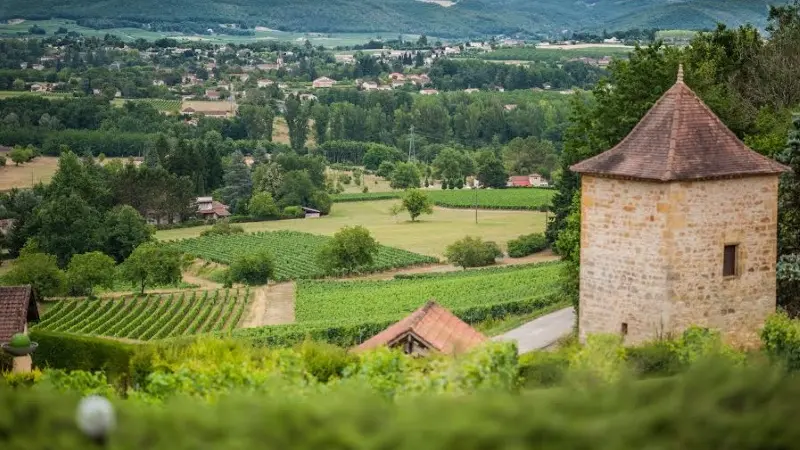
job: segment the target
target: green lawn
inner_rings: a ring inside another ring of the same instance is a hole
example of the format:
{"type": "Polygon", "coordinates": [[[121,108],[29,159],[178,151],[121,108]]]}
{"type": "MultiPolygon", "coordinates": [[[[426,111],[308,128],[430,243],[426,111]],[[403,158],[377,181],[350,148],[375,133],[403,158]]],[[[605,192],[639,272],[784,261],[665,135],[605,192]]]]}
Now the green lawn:
{"type": "MultiPolygon", "coordinates": [[[[447,245],[467,235],[481,236],[486,240],[493,240],[503,247],[507,241],[520,235],[544,231],[546,213],[527,211],[478,210],[478,224],[475,223],[475,212],[467,209],[453,209],[435,208],[432,215],[422,216],[418,222],[409,222],[407,214],[393,219],[388,210],[398,200],[341,203],[334,204],[331,215],[317,219],[300,219],[249,223],[241,224],[246,231],[292,230],[325,235],[331,235],[344,226],[353,225],[364,225],[381,244],[427,255],[441,257],[447,245]]],[[[170,240],[196,237],[209,226],[158,231],[156,237],[162,240],[170,240]]]]}
{"type": "Polygon", "coordinates": [[[418,308],[429,300],[434,300],[449,309],[461,309],[491,305],[542,297],[552,297],[559,284],[560,263],[543,263],[529,266],[516,266],[457,272],[402,279],[379,281],[302,281],[297,284],[296,317],[297,323],[323,321],[341,321],[359,318],[365,321],[400,317],[418,308]]]}

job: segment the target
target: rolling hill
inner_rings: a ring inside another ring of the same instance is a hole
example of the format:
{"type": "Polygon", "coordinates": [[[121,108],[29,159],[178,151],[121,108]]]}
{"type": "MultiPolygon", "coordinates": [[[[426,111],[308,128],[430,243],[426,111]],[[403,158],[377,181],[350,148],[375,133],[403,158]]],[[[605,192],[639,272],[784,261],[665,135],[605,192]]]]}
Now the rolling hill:
{"type": "Polygon", "coordinates": [[[457,37],[523,33],[528,35],[557,33],[563,30],[612,30],[639,27],[694,29],[714,27],[718,21],[731,25],[750,23],[763,28],[769,3],[785,3],[786,0],[557,0],[460,0],[446,6],[416,0],[223,0],[73,0],[2,0],[0,7],[0,19],[24,18],[29,19],[57,18],[76,19],[92,19],[111,28],[116,20],[145,24],[149,23],[194,24],[240,23],[252,27],[258,25],[286,31],[421,33],[446,37],[457,37]]]}

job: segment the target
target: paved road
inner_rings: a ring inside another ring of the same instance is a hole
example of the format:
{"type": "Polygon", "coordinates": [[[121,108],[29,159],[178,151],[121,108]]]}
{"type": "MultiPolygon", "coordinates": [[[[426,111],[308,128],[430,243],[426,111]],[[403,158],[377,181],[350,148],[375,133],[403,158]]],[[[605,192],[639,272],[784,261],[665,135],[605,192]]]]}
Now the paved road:
{"type": "Polygon", "coordinates": [[[564,336],[571,332],[575,321],[575,314],[573,308],[569,307],[540,317],[529,322],[504,334],[497,336],[491,339],[502,341],[513,340],[517,341],[518,350],[520,354],[548,347],[564,336]]]}

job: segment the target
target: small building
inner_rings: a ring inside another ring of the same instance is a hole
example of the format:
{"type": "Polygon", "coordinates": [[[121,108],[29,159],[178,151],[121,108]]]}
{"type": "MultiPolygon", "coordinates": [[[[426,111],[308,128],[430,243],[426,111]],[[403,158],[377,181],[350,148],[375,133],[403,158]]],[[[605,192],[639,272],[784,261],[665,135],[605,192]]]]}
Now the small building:
{"type": "Polygon", "coordinates": [[[438,90],[434,89],[423,89],[418,92],[422,95],[436,95],[438,94],[438,90]]]}
{"type": "Polygon", "coordinates": [[[405,80],[405,75],[401,73],[395,72],[394,72],[389,75],[390,80],[403,81],[405,80]]]}
{"type": "Polygon", "coordinates": [[[358,352],[365,351],[384,346],[402,349],[404,353],[412,355],[425,355],[431,353],[458,354],[472,349],[487,340],[485,336],[450,312],[433,301],[429,301],[425,305],[413,312],[408,316],[387,328],[358,346],[354,350],[358,352]]]}
{"type": "Polygon", "coordinates": [[[301,207],[301,208],[305,214],[305,219],[312,218],[318,218],[321,216],[321,212],[318,210],[312,208],[306,207],[301,207]]]}
{"type": "Polygon", "coordinates": [[[206,90],[205,93],[205,97],[206,97],[210,100],[218,100],[220,99],[220,95],[219,91],[213,90],[206,90]]]}
{"type": "Polygon", "coordinates": [[[257,85],[259,88],[263,88],[268,87],[274,84],[275,83],[271,80],[267,79],[261,79],[257,80],[257,85]]]}
{"type": "Polygon", "coordinates": [[[198,197],[196,201],[197,209],[197,213],[200,218],[207,220],[215,220],[231,216],[227,206],[217,201],[215,201],[210,197],[198,197]]]}
{"type": "Polygon", "coordinates": [[[466,88],[468,89],[464,89],[464,92],[469,94],[474,93],[476,93],[480,91],[479,89],[475,88],[466,88]]]}
{"type": "Polygon", "coordinates": [[[684,82],[681,68],[676,82],[653,106],[624,140],[609,150],[571,166],[572,171],[581,174],[581,222],[579,331],[581,340],[594,333],[615,333],[623,336],[627,345],[679,334],[692,325],[720,330],[726,341],[737,346],[759,345],[759,332],[768,316],[776,310],[777,210],[778,178],[788,168],[754,151],[741,142],[684,82]]]}
{"type": "Polygon", "coordinates": [[[533,173],[528,176],[529,177],[530,185],[534,187],[548,187],[549,183],[547,179],[542,176],[542,175],[537,173],[533,173]]]}
{"type": "Polygon", "coordinates": [[[361,88],[366,91],[377,90],[378,88],[378,84],[374,82],[364,82],[361,84],[361,88]]]}
{"type": "Polygon", "coordinates": [[[521,175],[519,176],[510,176],[507,182],[507,187],[531,187],[531,183],[529,175],[521,175]]]}
{"type": "Polygon", "coordinates": [[[7,343],[13,335],[19,333],[27,333],[27,324],[30,322],[35,322],[39,320],[39,314],[37,306],[38,296],[37,292],[29,285],[24,286],[0,286],[0,343],[7,343]]]}
{"type": "Polygon", "coordinates": [[[336,81],[327,77],[321,77],[314,80],[313,80],[312,84],[313,88],[329,88],[333,87],[336,83],[336,81]]]}

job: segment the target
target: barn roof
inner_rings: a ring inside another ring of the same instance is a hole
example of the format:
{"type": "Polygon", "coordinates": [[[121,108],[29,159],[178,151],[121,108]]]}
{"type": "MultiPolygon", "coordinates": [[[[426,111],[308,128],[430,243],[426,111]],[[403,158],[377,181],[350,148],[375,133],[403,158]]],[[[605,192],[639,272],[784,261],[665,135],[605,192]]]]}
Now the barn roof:
{"type": "Polygon", "coordinates": [[[39,320],[39,316],[36,301],[35,292],[30,285],[25,286],[0,286],[0,342],[7,342],[14,334],[24,332],[27,322],[39,320]]]}
{"type": "Polygon", "coordinates": [[[678,80],[653,106],[624,140],[610,150],[571,166],[572,171],[583,174],[661,181],[682,181],[717,178],[778,174],[790,169],[752,150],[739,140],[683,81],[683,71],[681,66],[678,75],[678,80]]]}
{"type": "Polygon", "coordinates": [[[386,345],[391,346],[396,342],[411,334],[429,348],[444,353],[451,353],[468,350],[485,341],[486,337],[453,314],[433,301],[429,301],[423,306],[401,320],[364,342],[355,349],[358,351],[367,350],[386,345]]]}

